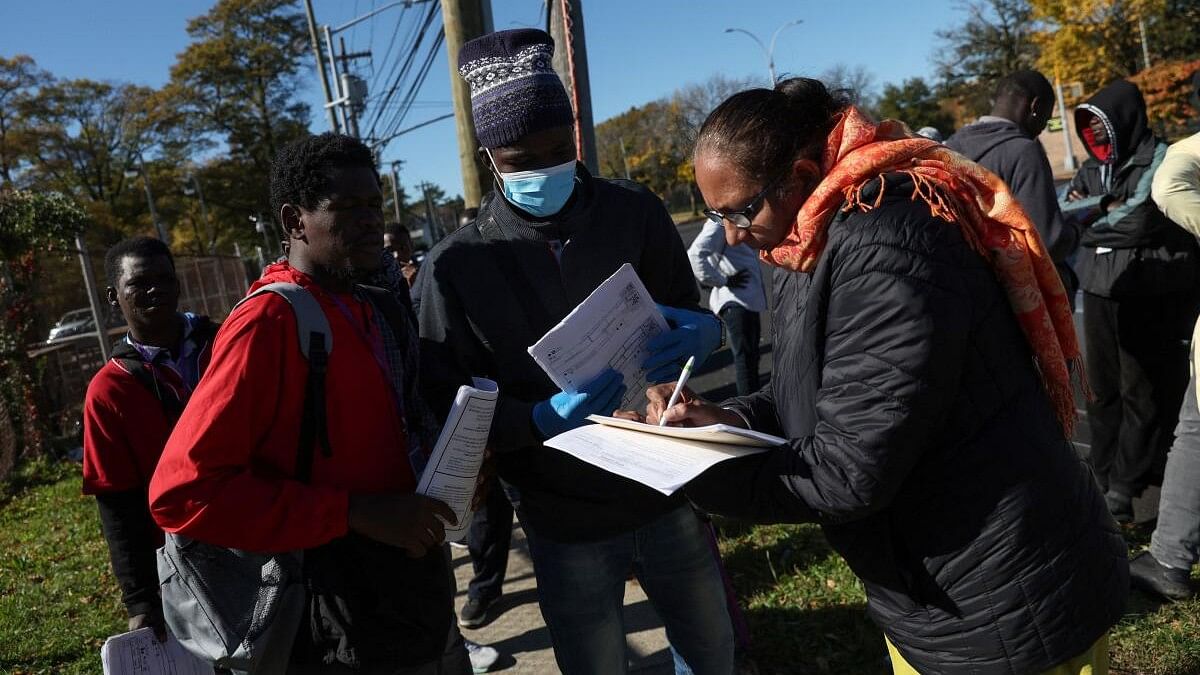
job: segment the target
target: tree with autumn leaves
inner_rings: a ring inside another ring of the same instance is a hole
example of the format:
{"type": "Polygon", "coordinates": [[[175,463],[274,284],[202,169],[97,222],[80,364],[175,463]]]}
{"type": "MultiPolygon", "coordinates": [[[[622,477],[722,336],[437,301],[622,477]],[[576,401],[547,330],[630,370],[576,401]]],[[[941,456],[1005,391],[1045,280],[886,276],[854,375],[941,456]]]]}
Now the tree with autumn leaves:
{"type": "Polygon", "coordinates": [[[960,6],[967,20],[938,32],[940,43],[934,57],[943,94],[956,100],[971,117],[986,113],[996,81],[1008,72],[1031,66],[1067,85],[1079,84],[1078,89],[1085,97],[1115,79],[1128,77],[1143,87],[1153,119],[1168,130],[1200,116],[1188,103],[1185,82],[1200,54],[1200,4],[1193,0],[965,0],[960,6]]]}
{"type": "Polygon", "coordinates": [[[25,55],[0,57],[0,185],[56,191],[73,198],[90,217],[88,243],[101,248],[131,234],[154,233],[142,181],[149,179],[160,219],[169,225],[176,252],[202,254],[216,247],[228,251],[235,242],[251,247],[260,240],[246,217],[268,211],[268,179],[271,160],[279,146],[308,133],[309,109],[300,98],[307,30],[299,5],[290,0],[219,0],[208,12],[189,21],[187,30],[192,42],[178,55],[165,87],[154,89],[119,82],[56,78],[25,55]],[[196,184],[206,200],[208,221],[195,194],[196,184]]]}

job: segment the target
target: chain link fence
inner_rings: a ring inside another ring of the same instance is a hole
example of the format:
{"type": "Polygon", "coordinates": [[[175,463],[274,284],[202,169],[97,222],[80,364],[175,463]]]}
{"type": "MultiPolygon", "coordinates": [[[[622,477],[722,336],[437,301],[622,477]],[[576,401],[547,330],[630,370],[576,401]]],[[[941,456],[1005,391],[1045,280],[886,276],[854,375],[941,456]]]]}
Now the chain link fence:
{"type": "MultiPolygon", "coordinates": [[[[79,438],[81,433],[82,407],[88,384],[103,363],[98,335],[88,307],[82,276],[76,263],[77,288],[69,279],[59,280],[58,287],[68,289],[55,291],[53,301],[47,303],[43,318],[44,325],[50,326],[45,342],[27,346],[28,355],[37,363],[39,407],[54,437],[79,438]]],[[[217,255],[213,256],[175,256],[175,265],[180,284],[179,310],[210,316],[214,321],[222,321],[246,292],[250,279],[245,261],[238,257],[217,255]]],[[[109,342],[120,339],[127,330],[118,312],[105,318],[104,334],[109,342]]],[[[93,263],[103,260],[103,251],[91,251],[93,263]]],[[[97,275],[98,284],[104,286],[103,275],[97,275]]]]}

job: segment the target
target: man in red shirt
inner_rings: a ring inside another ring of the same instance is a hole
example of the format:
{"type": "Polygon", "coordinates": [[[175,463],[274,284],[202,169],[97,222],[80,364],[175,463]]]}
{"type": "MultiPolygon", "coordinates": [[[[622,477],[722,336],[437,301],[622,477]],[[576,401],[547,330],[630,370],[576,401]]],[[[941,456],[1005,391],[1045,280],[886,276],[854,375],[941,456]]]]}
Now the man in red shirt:
{"type": "Polygon", "coordinates": [[[328,442],[314,444],[309,481],[298,480],[297,456],[309,364],[300,350],[295,313],[284,299],[270,292],[250,299],[233,310],[215,340],[212,365],[167,444],[150,486],[151,511],[162,529],[217,546],[267,553],[304,549],[306,582],[310,589],[310,619],[300,623],[289,673],[443,673],[440,662],[453,621],[448,564],[439,546],[444,538],[443,521],[454,522],[453,512],[442,503],[413,493],[429,441],[437,432],[415,391],[415,358],[393,345],[417,345],[413,326],[391,325],[355,281],[379,268],[383,224],[382,195],[373,157],[365,144],[346,136],[322,133],[282,148],[271,171],[272,202],[290,241],[288,260],[268,266],[251,290],[273,282],[294,282],[312,294],[324,312],[332,333],[325,379],[325,418],[328,442]]]}
{"type": "Polygon", "coordinates": [[[129,327],[128,334],[115,345],[114,354],[89,383],[84,406],[83,493],[96,496],[102,527],[129,619],[129,630],[151,626],[161,638],[165,633],[154,549],[162,545],[163,535],[151,517],[147,502],[148,483],[172,428],[209,360],[215,327],[207,318],[177,311],[179,285],[171,253],[163,241],[143,236],[119,241],[106,253],[107,299],[111,306],[122,313],[129,327]]]}

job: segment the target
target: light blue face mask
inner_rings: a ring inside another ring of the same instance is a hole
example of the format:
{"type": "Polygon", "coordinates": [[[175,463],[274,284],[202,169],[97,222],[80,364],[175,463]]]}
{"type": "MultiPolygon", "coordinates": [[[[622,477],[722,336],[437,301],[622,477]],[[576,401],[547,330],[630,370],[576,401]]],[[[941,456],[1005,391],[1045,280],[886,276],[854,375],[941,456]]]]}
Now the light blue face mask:
{"type": "Polygon", "coordinates": [[[556,214],[562,209],[573,192],[575,185],[576,161],[571,160],[562,164],[542,169],[505,173],[499,173],[502,185],[503,193],[510,203],[535,216],[546,217],[556,214]]]}

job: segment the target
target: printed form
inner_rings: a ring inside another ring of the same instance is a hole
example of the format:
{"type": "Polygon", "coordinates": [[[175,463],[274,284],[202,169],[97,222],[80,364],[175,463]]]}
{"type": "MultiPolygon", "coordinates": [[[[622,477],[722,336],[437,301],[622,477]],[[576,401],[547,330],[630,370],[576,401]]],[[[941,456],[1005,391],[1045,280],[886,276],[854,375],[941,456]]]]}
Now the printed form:
{"type": "Polygon", "coordinates": [[[465,536],[472,517],[471,505],[476,489],[477,478],[482,464],[498,395],[498,385],[493,381],[482,378],[473,378],[473,385],[460,387],[419,483],[416,492],[442,501],[448,505],[457,517],[458,526],[445,525],[446,542],[460,542],[465,536]]]}
{"type": "MultiPolygon", "coordinates": [[[[591,424],[576,428],[547,440],[545,445],[562,451],[602,469],[646,485],[667,495],[671,495],[691,480],[721,461],[767,451],[766,445],[750,446],[705,442],[674,437],[602,424],[591,424]]],[[[776,439],[782,444],[785,439],[776,439]]]]}
{"type": "Polygon", "coordinates": [[[639,411],[646,402],[645,393],[648,383],[641,365],[649,355],[647,344],[651,339],[670,328],[632,266],[626,263],[604,282],[558,324],[527,350],[560,390],[573,393],[609,368],[621,373],[627,389],[620,408],[639,411]]]}
{"type": "Polygon", "coordinates": [[[110,637],[105,642],[100,652],[104,675],[214,675],[214,668],[185,650],[169,632],[166,643],[160,643],[150,628],[141,629],[110,637]]]}

